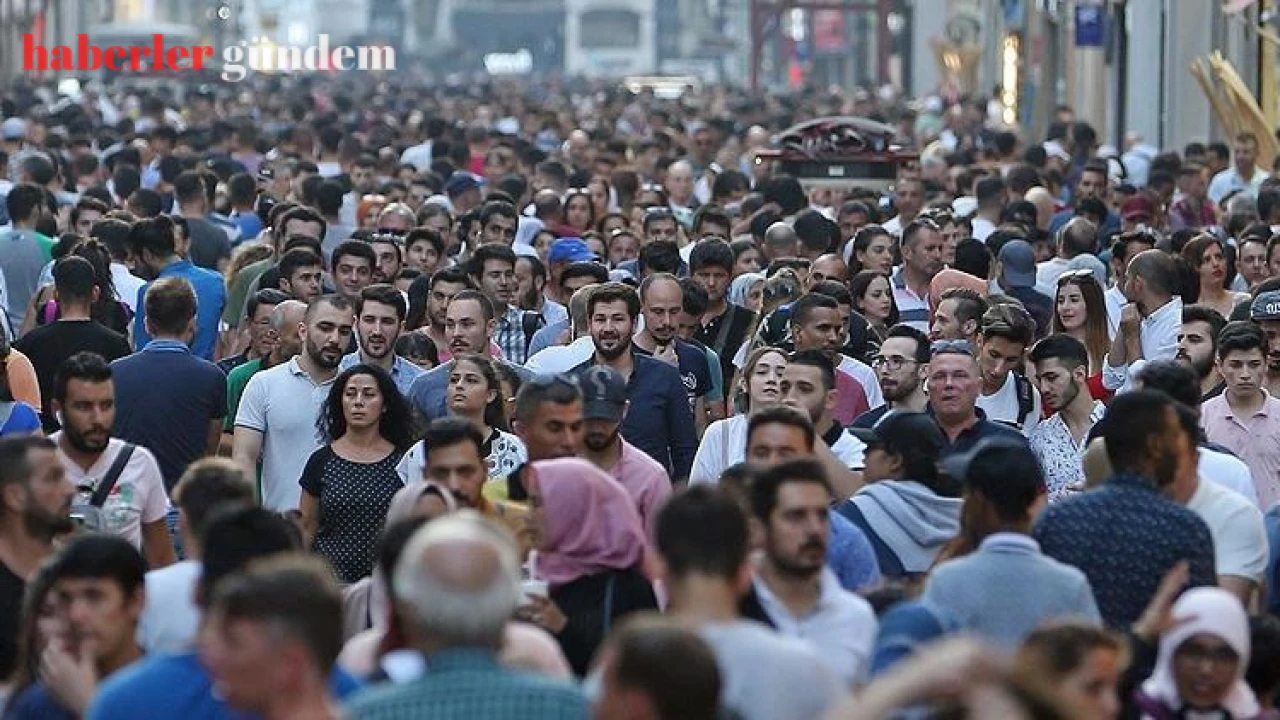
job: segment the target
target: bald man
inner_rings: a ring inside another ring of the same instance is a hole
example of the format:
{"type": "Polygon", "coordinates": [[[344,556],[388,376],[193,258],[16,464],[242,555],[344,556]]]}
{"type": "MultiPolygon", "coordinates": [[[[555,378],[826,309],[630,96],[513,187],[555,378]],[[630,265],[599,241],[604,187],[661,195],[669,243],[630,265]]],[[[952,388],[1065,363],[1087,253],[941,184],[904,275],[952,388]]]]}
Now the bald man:
{"type": "Polygon", "coordinates": [[[670,204],[673,208],[680,208],[695,209],[698,203],[694,195],[695,180],[693,166],[684,159],[671,164],[668,169],[664,184],[667,191],[670,204]]]}
{"type": "Polygon", "coordinates": [[[798,237],[795,231],[789,224],[779,221],[769,226],[765,233],[764,253],[769,261],[780,258],[797,256],[798,237]]]}
{"type": "Polygon", "coordinates": [[[1035,205],[1037,212],[1037,227],[1042,230],[1046,230],[1051,219],[1056,210],[1056,205],[1053,195],[1046,189],[1040,186],[1036,186],[1029,189],[1025,194],[1023,199],[1035,205]]]}
{"type": "MultiPolygon", "coordinates": [[[[419,651],[431,672],[408,684],[391,685],[365,694],[348,706],[351,716],[373,720],[456,717],[587,718],[591,710],[580,690],[565,682],[514,672],[499,665],[499,654],[508,620],[521,603],[520,565],[514,542],[505,530],[469,510],[434,520],[412,535],[395,569],[393,585],[397,619],[411,646],[419,651]]],[[[536,613],[548,604],[545,597],[529,597],[536,613]]]]}
{"type": "Polygon", "coordinates": [[[844,285],[848,278],[848,266],[838,255],[829,253],[820,256],[812,263],[809,279],[809,287],[812,288],[821,282],[829,280],[837,282],[844,285]]]}

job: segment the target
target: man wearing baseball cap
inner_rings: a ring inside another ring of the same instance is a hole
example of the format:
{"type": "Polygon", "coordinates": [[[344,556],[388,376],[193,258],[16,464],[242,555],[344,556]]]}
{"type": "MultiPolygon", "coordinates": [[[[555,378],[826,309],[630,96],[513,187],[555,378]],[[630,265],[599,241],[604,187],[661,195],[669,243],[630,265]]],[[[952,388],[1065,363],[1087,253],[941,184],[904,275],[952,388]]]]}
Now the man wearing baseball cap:
{"type": "Polygon", "coordinates": [[[671,481],[663,466],[644,452],[622,438],[619,429],[628,407],[626,382],[615,369],[604,366],[594,366],[579,374],[584,400],[583,413],[585,428],[583,443],[583,456],[611,475],[627,492],[635,503],[641,518],[647,529],[662,504],[671,493],[671,481]]]}
{"type": "Polygon", "coordinates": [[[1263,385],[1271,395],[1280,396],[1280,289],[1259,293],[1250,306],[1250,319],[1261,327],[1267,339],[1267,370],[1263,385]]]}
{"type": "Polygon", "coordinates": [[[867,484],[850,498],[835,507],[836,511],[860,528],[874,546],[882,575],[886,578],[902,578],[927,572],[944,546],[959,534],[962,490],[960,483],[940,476],[937,466],[947,444],[937,423],[926,413],[893,411],[887,414],[871,429],[854,428],[849,431],[867,445],[863,478],[867,484]]]}
{"type": "Polygon", "coordinates": [[[1004,293],[1020,301],[1036,322],[1038,327],[1048,327],[1052,312],[1052,299],[1037,290],[1037,267],[1034,248],[1024,240],[1012,240],[1001,247],[999,252],[996,277],[1004,293]]]}
{"type": "Polygon", "coordinates": [[[1080,570],[1045,556],[1030,535],[1034,511],[1043,496],[1044,478],[1036,458],[1025,444],[1002,438],[981,440],[972,450],[943,459],[942,471],[951,482],[963,483],[965,492],[963,504],[967,530],[979,544],[975,552],[941,564],[930,573],[922,600],[954,615],[966,630],[1009,650],[1016,648],[1027,634],[1044,621],[1073,615],[1096,627],[1102,623],[1088,578],[1080,570]]]}

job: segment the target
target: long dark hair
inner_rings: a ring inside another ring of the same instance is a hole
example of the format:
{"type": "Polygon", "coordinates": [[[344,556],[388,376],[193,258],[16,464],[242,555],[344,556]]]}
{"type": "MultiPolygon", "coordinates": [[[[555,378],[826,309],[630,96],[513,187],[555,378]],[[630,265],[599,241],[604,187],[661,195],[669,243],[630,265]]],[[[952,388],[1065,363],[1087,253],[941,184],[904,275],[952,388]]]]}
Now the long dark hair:
{"type": "Polygon", "coordinates": [[[403,397],[388,373],[380,367],[366,364],[358,364],[340,373],[333,383],[317,420],[317,428],[327,443],[346,435],[347,425],[342,402],[346,387],[351,378],[357,375],[373,376],[382,397],[383,411],[379,421],[379,435],[393,445],[402,452],[411,447],[418,437],[417,424],[407,402],[403,397]]]}
{"type": "Polygon", "coordinates": [[[15,697],[27,688],[39,681],[40,658],[43,648],[38,647],[39,640],[37,627],[43,605],[53,587],[55,576],[52,557],[45,561],[27,583],[23,594],[22,615],[18,633],[15,662],[12,674],[8,679],[11,684],[11,697],[15,697]]]}
{"type": "Polygon", "coordinates": [[[491,428],[504,431],[508,430],[505,415],[505,411],[500,382],[492,361],[487,356],[475,354],[466,354],[453,357],[453,367],[450,371],[450,376],[459,363],[468,363],[477,368],[485,379],[489,392],[494,392],[497,396],[487,403],[484,412],[484,422],[491,428]]]}
{"type": "Polygon", "coordinates": [[[85,259],[94,267],[95,283],[99,290],[99,297],[90,310],[92,319],[108,327],[116,327],[124,298],[118,298],[110,268],[111,258],[109,251],[105,245],[97,240],[92,239],[82,243],[72,250],[71,254],[85,259]]]}

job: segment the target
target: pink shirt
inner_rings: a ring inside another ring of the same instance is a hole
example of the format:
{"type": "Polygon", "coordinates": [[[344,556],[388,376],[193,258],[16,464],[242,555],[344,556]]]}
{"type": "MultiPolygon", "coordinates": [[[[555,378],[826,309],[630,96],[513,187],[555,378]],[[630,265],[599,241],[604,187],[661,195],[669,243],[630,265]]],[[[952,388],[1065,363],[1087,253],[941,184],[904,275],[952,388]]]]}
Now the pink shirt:
{"type": "Polygon", "coordinates": [[[1249,468],[1261,508],[1267,509],[1280,500],[1280,401],[1268,393],[1262,407],[1250,417],[1244,418],[1237,417],[1231,408],[1225,393],[1204,403],[1201,408],[1201,423],[1210,441],[1225,446],[1240,458],[1249,468]]]}
{"type": "MultiPolygon", "coordinates": [[[[442,364],[452,359],[452,354],[447,345],[437,346],[437,353],[439,361],[442,364]]],[[[491,341],[489,349],[489,354],[492,359],[500,360],[505,359],[501,350],[498,345],[491,341]]]]}
{"type": "MultiPolygon", "coordinates": [[[[164,519],[168,511],[169,503],[158,464],[152,453],[139,445],[130,457],[102,508],[102,514],[105,524],[103,531],[123,538],[142,550],[141,526],[164,519]]],[[[107,447],[93,466],[86,471],[61,451],[57,453],[70,483],[77,486],[94,486],[107,473],[125,442],[112,437],[107,447]]],[[[61,436],[60,431],[49,438],[57,443],[61,436]]]]}
{"type": "Polygon", "coordinates": [[[663,466],[647,454],[622,439],[622,450],[619,461],[609,470],[609,474],[623,487],[636,505],[643,525],[647,532],[652,536],[652,523],[662,502],[672,493],[670,478],[663,466]]]}
{"type": "Polygon", "coordinates": [[[833,418],[843,425],[848,426],[859,416],[871,409],[868,400],[866,392],[860,382],[853,376],[841,370],[835,372],[836,388],[838,392],[836,406],[832,413],[833,418]]]}

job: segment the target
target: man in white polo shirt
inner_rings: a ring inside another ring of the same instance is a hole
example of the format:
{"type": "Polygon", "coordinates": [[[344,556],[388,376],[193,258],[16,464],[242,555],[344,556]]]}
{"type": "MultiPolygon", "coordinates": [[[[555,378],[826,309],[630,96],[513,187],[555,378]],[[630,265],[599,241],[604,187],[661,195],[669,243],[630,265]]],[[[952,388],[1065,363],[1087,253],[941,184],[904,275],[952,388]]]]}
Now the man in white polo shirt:
{"type": "Polygon", "coordinates": [[[81,516],[88,528],[116,535],[130,542],[142,552],[151,568],[163,567],[175,562],[175,552],[166,524],[168,501],[159,465],[150,450],[110,437],[115,415],[115,392],[111,367],[101,355],[82,351],[68,358],[59,369],[51,407],[61,420],[62,430],[51,437],[58,447],[57,454],[64,468],[68,481],[78,489],[73,514],[81,516]]]}
{"type": "Polygon", "coordinates": [[[322,443],[316,429],[316,421],[331,386],[338,373],[338,366],[351,339],[355,317],[351,301],[338,295],[326,295],[315,300],[309,305],[299,332],[303,351],[288,362],[255,374],[246,387],[236,416],[233,440],[233,458],[252,477],[256,472],[258,461],[262,462],[260,493],[263,506],[277,513],[297,509],[300,497],[299,478],[309,457],[322,443]]]}

